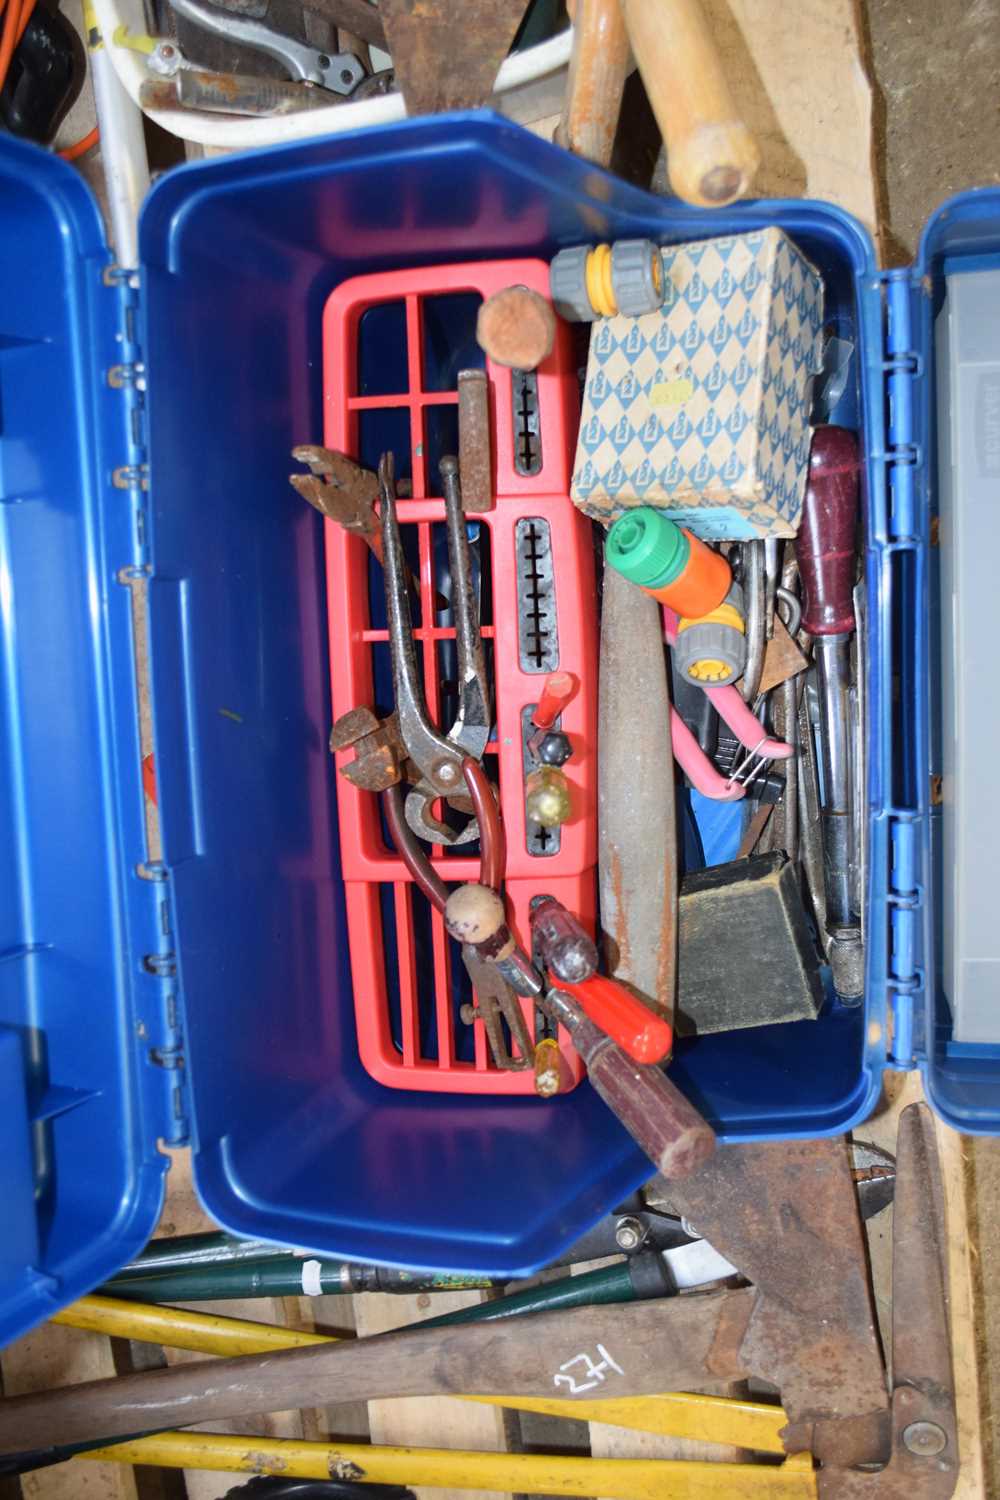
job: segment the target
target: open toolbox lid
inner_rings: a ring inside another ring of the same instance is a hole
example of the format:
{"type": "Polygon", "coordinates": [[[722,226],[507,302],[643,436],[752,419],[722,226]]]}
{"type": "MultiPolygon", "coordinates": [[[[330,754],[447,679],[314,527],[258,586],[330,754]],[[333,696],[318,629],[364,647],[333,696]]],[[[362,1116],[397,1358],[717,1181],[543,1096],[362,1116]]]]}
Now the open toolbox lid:
{"type": "MultiPolygon", "coordinates": [[[[483,255],[474,209],[458,210],[487,172],[495,252],[539,254],[588,238],[645,234],[678,240],[779,222],[794,239],[821,215],[854,277],[869,496],[870,855],[866,1035],[849,1117],[811,1123],[807,1110],[761,1126],[737,1117],[731,1137],[841,1131],[870,1112],[884,1066],[921,1068],[934,1107],[958,1128],[1000,1132],[1000,1050],[951,1045],[946,1005],[936,980],[932,858],[929,547],[935,460],[931,382],[934,313],[945,275],[1000,248],[1000,190],[969,192],[942,208],[929,225],[914,269],[878,274],[866,232],[828,204],[752,203],[714,216],[635,190],[493,116],[425,120],[178,169],[156,186],[143,214],[141,277],[113,268],[96,205],[79,174],[48,153],[0,138],[0,200],[5,228],[0,259],[0,600],[3,700],[0,777],[5,843],[0,873],[0,1186],[6,1207],[0,1262],[0,1339],[9,1339],[108,1277],[146,1242],[160,1210],[167,1159],[156,1143],[195,1141],[236,1085],[209,1066],[199,1084],[185,1065],[183,972],[196,973],[210,942],[220,943],[239,985],[229,1024],[252,1026],[276,974],[241,963],[239,923],[213,930],[203,884],[246,881],[241,922],[282,878],[296,879],[294,838],[285,844],[283,869],[265,873],[267,847],[248,869],[232,868],[230,850],[206,860],[195,758],[213,748],[190,737],[192,645],[181,555],[200,544],[159,506],[154,537],[147,502],[149,450],[176,458],[191,435],[171,427],[169,381],[182,379],[197,322],[216,316],[210,299],[193,296],[155,402],[145,402],[142,337],[154,298],[162,338],[165,282],[197,271],[198,250],[184,234],[188,210],[215,188],[224,224],[228,191],[253,182],[311,261],[302,290],[319,337],[314,258],[335,231],[345,236],[353,270],[441,259],[442,225],[421,232],[429,196],[448,197],[453,258],[483,255]],[[150,610],[166,867],[146,867],[131,580],[163,581],[150,610]],[[177,947],[172,932],[177,880],[199,869],[177,947]],[[377,187],[360,183],[369,161],[379,166],[377,187]],[[405,235],[392,217],[398,204],[410,217],[405,235]]],[[[574,1203],[559,1205],[562,1244],[644,1176],[643,1161],[624,1137],[574,1203]]],[[[219,1174],[230,1173],[230,1228],[269,1237],[251,1195],[222,1151],[201,1162],[200,1188],[217,1213],[219,1174]]],[[[224,460],[200,450],[176,482],[225,484],[224,460]]],[[[306,369],[287,373],[299,403],[297,431],[318,418],[306,369]]],[[[250,253],[258,276],[288,274],[266,239],[250,253]]],[[[218,332],[214,379],[245,380],[218,332]]],[[[360,1221],[337,1242],[342,1253],[360,1255],[367,1227],[360,1221]]],[[[289,1091],[288,1151],[314,1123],[297,1119],[289,1091]]],[[[233,828],[239,825],[244,764],[234,765],[233,828]]],[[[297,1219],[272,1234],[308,1243],[307,1224],[297,1219]]],[[[441,1245],[430,1237],[408,1257],[431,1264],[441,1245]]],[[[499,1261],[495,1247],[471,1247],[466,1263],[499,1261]]],[[[484,1132],[497,1128],[501,1106],[480,1106],[484,1132]]],[[[269,482],[280,479],[288,448],[277,446],[269,482]]],[[[382,1258],[406,1260],[403,1231],[382,1258]]],[[[348,1093],[351,1107],[370,1108],[376,1095],[348,1093]]],[[[307,945],[316,931],[288,932],[288,942],[307,945]]],[[[314,983],[317,968],[302,964],[301,984],[314,983]]],[[[508,1255],[525,1265],[538,1245],[508,1255]]],[[[728,1066],[739,1074],[740,1033],[728,1066]]],[[[386,1111],[410,1106],[394,1094],[386,1111]]]]}

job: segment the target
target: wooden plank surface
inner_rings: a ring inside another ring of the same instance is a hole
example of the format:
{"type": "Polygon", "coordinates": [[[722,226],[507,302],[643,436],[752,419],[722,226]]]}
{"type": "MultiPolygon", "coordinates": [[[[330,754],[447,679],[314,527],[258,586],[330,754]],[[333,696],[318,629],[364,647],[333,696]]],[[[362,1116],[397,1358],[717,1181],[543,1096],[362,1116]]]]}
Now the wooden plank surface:
{"type": "MultiPolygon", "coordinates": [[[[218,1227],[202,1208],[194,1187],[190,1150],[172,1151],[172,1165],[167,1177],[167,1195],[156,1236],[165,1237],[212,1231],[218,1227]]],[[[200,1424],[192,1430],[253,1435],[266,1437],[308,1439],[318,1437],[324,1424],[314,1409],[250,1415],[246,1418],[200,1424]]],[[[284,1298],[251,1298],[190,1304],[196,1311],[218,1313],[232,1317],[295,1327],[312,1327],[312,1316],[308,1309],[308,1299],[284,1298]]],[[[184,1470],[188,1500],[221,1500],[233,1486],[233,1476],[206,1470],[184,1470]]],[[[167,1365],[203,1361],[207,1356],[187,1350],[165,1349],[167,1365]]]]}
{"type": "Polygon", "coordinates": [[[738,109],[758,141],[763,159],[754,183],[755,197],[812,197],[840,204],[875,233],[878,219],[872,119],[872,90],[864,59],[855,0],[800,0],[793,8],[770,0],[701,0],[738,109]]]}
{"type": "MultiPolygon", "coordinates": [[[[116,1374],[110,1340],[102,1335],[45,1323],[0,1352],[5,1395],[13,1396],[110,1376],[116,1374]]],[[[113,1463],[75,1463],[71,1461],[39,1469],[23,1476],[21,1483],[24,1500],[136,1500],[135,1473],[130,1467],[113,1463]]]]}
{"type": "MultiPolygon", "coordinates": [[[[419,1397],[368,1402],[371,1442],[391,1445],[464,1449],[497,1452],[508,1451],[508,1420],[501,1408],[444,1397],[419,1397]]],[[[456,1293],[440,1292],[429,1295],[364,1294],[354,1299],[358,1335],[367,1336],[382,1333],[481,1302],[485,1294],[478,1292],[456,1293]]],[[[415,1492],[421,1500],[499,1500],[493,1491],[418,1488],[415,1492]]]]}

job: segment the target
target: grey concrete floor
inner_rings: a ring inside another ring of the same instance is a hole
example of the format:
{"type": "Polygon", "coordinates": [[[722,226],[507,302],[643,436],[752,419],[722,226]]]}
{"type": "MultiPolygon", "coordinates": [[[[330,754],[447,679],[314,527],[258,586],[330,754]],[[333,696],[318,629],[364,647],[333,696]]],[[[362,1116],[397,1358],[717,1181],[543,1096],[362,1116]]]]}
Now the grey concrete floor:
{"type": "Polygon", "coordinates": [[[860,0],[869,27],[871,60],[878,91],[877,136],[888,227],[887,259],[894,265],[913,260],[923,222],[941,201],[964,188],[1000,183],[1000,0],[860,0]]]}
{"type": "MultiPolygon", "coordinates": [[[[906,264],[914,258],[923,224],[942,200],[967,187],[1000,183],[1000,0],[867,0],[862,9],[868,26],[872,69],[878,90],[877,141],[888,232],[885,245],[887,264],[906,264]]],[[[990,1494],[1000,1494],[1000,1200],[1000,1140],[969,1140],[965,1156],[972,1214],[970,1229],[982,1312],[978,1332],[984,1401],[983,1426],[988,1472],[994,1474],[990,1494]]]]}

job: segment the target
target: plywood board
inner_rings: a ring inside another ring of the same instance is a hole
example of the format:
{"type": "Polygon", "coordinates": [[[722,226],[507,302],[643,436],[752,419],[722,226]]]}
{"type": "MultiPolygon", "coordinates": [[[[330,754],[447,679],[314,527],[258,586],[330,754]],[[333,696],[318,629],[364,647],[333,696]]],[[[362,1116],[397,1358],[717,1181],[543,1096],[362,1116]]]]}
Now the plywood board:
{"type": "MultiPolygon", "coordinates": [[[[202,1209],[193,1184],[190,1150],[172,1152],[172,1165],[167,1177],[167,1195],[156,1236],[166,1237],[217,1230],[218,1226],[202,1209]]],[[[248,1415],[246,1419],[202,1424],[196,1430],[254,1435],[278,1438],[312,1438],[318,1436],[321,1426],[319,1416],[311,1410],[248,1415]]],[[[189,1304],[196,1310],[267,1323],[312,1327],[311,1316],[300,1308],[298,1298],[254,1298],[189,1304]]],[[[189,1500],[220,1500],[233,1486],[233,1475],[205,1470],[184,1470],[189,1500]]],[[[170,1365],[202,1361],[207,1357],[193,1351],[165,1349],[166,1361],[170,1365]]]]}
{"type": "MultiPolygon", "coordinates": [[[[0,1355],[5,1395],[13,1396],[115,1375],[115,1369],[110,1340],[102,1335],[45,1323],[6,1348],[0,1355]]],[[[135,1472],[128,1466],[101,1462],[78,1463],[71,1461],[26,1473],[21,1482],[24,1500],[136,1500],[135,1472]]]]}
{"type": "MultiPolygon", "coordinates": [[[[507,1451],[507,1420],[500,1408],[443,1397],[422,1397],[368,1402],[372,1443],[406,1446],[466,1449],[493,1452],[507,1451]]],[[[471,1292],[405,1295],[385,1294],[364,1294],[354,1299],[358,1335],[371,1336],[482,1302],[484,1293],[471,1292]]],[[[433,1489],[416,1489],[419,1500],[500,1500],[492,1491],[433,1489]]]]}
{"type": "Polygon", "coordinates": [[[755,197],[813,197],[838,204],[853,214],[874,234],[878,221],[872,121],[872,90],[864,57],[855,0],[800,0],[793,8],[770,0],[702,0],[738,109],[759,142],[762,163],[754,184],[755,197]]]}

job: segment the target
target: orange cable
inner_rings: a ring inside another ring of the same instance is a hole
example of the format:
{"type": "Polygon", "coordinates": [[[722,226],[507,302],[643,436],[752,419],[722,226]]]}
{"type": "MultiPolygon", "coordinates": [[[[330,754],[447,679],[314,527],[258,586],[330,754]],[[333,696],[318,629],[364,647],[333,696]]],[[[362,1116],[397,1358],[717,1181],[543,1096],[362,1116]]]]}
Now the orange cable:
{"type": "Polygon", "coordinates": [[[4,86],[14,51],[22,36],[34,7],[35,0],[9,0],[4,18],[2,36],[0,40],[0,90],[4,86]]]}
{"type": "Polygon", "coordinates": [[[97,144],[99,137],[99,128],[95,125],[88,133],[71,145],[59,150],[56,154],[65,161],[72,162],[84,154],[97,144]]]}
{"type": "Polygon", "coordinates": [[[22,38],[35,6],[36,0],[26,0],[21,11],[21,17],[18,29],[15,46],[19,44],[22,38]]]}

